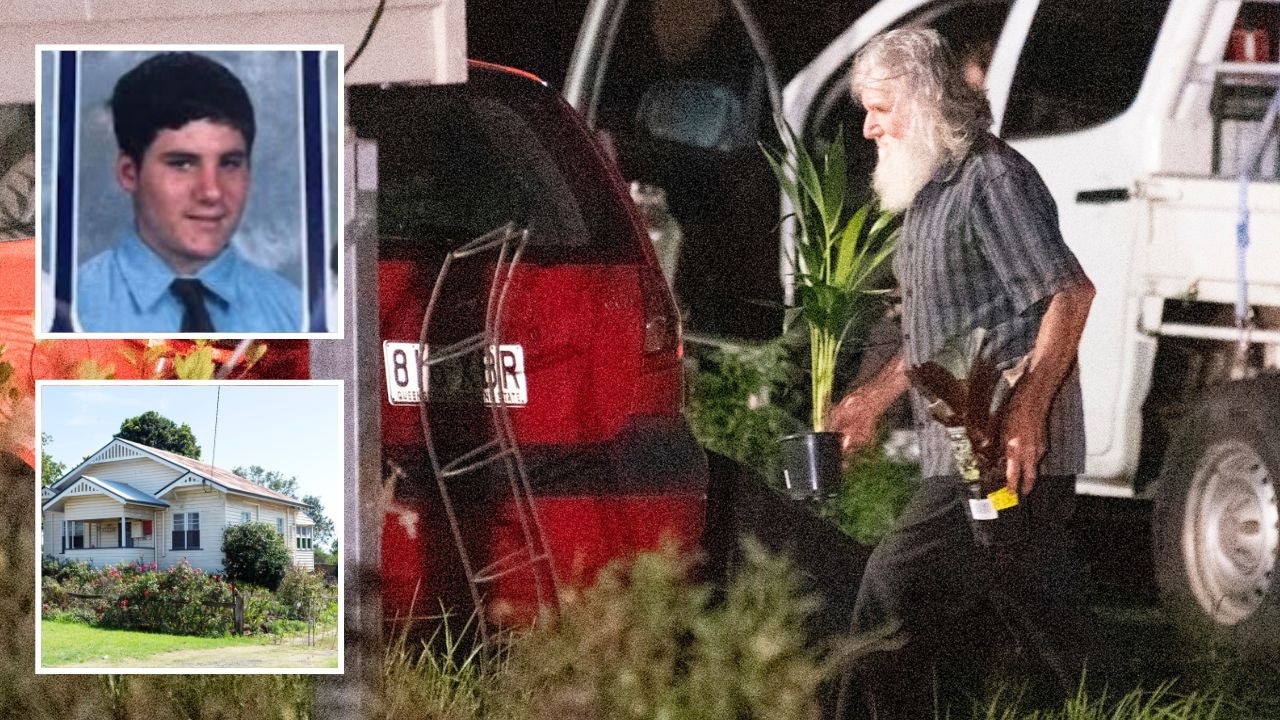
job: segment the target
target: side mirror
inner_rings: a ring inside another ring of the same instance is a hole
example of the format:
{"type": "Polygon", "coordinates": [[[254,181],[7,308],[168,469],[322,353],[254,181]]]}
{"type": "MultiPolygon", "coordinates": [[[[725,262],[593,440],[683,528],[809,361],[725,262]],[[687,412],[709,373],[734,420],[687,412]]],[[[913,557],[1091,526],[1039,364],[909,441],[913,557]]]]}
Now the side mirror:
{"type": "Polygon", "coordinates": [[[728,152],[754,148],[757,138],[753,120],[745,110],[743,99],[726,84],[708,80],[681,79],[662,81],[654,84],[646,90],[637,110],[637,125],[653,138],[699,149],[728,152]]]}

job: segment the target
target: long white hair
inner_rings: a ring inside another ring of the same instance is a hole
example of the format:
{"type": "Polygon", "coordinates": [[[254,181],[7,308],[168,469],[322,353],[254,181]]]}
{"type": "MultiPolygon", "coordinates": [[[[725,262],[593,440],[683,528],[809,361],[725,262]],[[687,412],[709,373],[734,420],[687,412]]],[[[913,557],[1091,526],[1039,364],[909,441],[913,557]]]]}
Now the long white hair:
{"type": "Polygon", "coordinates": [[[895,89],[895,103],[907,102],[909,106],[910,131],[939,158],[953,160],[963,157],[975,140],[991,127],[992,115],[985,93],[965,82],[963,70],[948,44],[934,29],[911,27],[891,31],[875,37],[856,55],[851,76],[852,91],[858,97],[865,87],[888,81],[895,89]]]}

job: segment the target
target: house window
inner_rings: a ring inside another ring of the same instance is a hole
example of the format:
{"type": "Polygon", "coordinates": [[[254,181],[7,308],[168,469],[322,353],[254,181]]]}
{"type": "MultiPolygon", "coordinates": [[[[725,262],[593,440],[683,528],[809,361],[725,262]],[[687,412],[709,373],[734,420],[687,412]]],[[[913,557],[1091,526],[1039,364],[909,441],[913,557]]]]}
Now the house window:
{"type": "Polygon", "coordinates": [[[283,537],[285,533],[284,524],[283,518],[277,518],[277,531],[280,536],[283,537]]]}
{"type": "Polygon", "coordinates": [[[312,527],[308,526],[299,526],[297,529],[297,549],[304,550],[308,550],[312,549],[312,527]]]}
{"type": "Polygon", "coordinates": [[[193,512],[173,514],[172,549],[177,550],[188,550],[199,549],[200,542],[199,513],[193,512]]]}
{"type": "Polygon", "coordinates": [[[249,511],[245,511],[241,513],[241,522],[245,524],[251,522],[251,515],[249,511]]]}
{"type": "Polygon", "coordinates": [[[66,544],[65,549],[83,549],[85,546],[85,529],[86,523],[83,521],[64,521],[64,535],[66,544]]]}

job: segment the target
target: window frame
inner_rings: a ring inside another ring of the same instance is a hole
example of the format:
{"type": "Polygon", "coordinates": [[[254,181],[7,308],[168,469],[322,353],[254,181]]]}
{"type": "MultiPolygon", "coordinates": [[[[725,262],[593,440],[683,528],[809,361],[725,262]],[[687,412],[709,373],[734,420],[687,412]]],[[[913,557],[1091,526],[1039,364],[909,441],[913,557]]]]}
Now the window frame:
{"type": "Polygon", "coordinates": [[[64,520],[64,537],[67,542],[64,550],[81,549],[85,549],[86,545],[87,525],[87,521],[79,520],[64,520]],[[79,544],[75,544],[78,538],[79,544]]]}
{"type": "MultiPolygon", "coordinates": [[[[1074,30],[1096,31],[1100,27],[1110,27],[1114,24],[1095,19],[1094,24],[1077,23],[1078,27],[1061,21],[1073,12],[1067,5],[1080,0],[1053,0],[1055,4],[1043,2],[1037,6],[1008,82],[1008,93],[999,120],[1000,136],[1011,141],[1054,137],[1086,131],[1111,123],[1129,112],[1137,102],[1152,70],[1152,62],[1168,21],[1171,0],[1146,0],[1140,11],[1126,13],[1130,17],[1144,19],[1150,24],[1127,28],[1129,32],[1114,31],[1113,44],[1104,46],[1096,32],[1087,33],[1096,53],[1087,60],[1093,73],[1076,73],[1073,77],[1084,78],[1079,87],[1057,80],[1074,68],[1048,51],[1071,43],[1061,38],[1069,38],[1074,30]],[[1126,66],[1119,72],[1114,69],[1126,62],[1138,62],[1138,56],[1113,58],[1098,49],[1146,47],[1145,59],[1139,64],[1126,66]],[[1085,98],[1086,90],[1100,87],[1124,90],[1122,102],[1095,92],[1085,98]],[[1072,108],[1085,111],[1074,117],[1062,114],[1072,108]],[[1164,7],[1160,13],[1146,12],[1161,1],[1164,7]],[[1137,33],[1135,29],[1151,30],[1149,36],[1137,33]],[[1057,75],[1049,76],[1043,68],[1053,68],[1057,75]],[[1032,115],[1032,107],[1038,108],[1043,116],[1032,115]],[[1041,92],[1044,87],[1055,88],[1055,93],[1041,92]],[[1118,80],[1133,80],[1132,86],[1118,80]],[[1097,68],[1107,68],[1105,74],[1097,68]],[[1038,104],[1030,101],[1039,97],[1038,104]]],[[[1077,17],[1086,18],[1100,16],[1093,5],[1080,2],[1077,17]]],[[[1145,0],[1132,0],[1136,6],[1145,0]]]]}
{"type": "Polygon", "coordinates": [[[200,543],[200,513],[197,511],[173,512],[173,522],[171,534],[171,550],[201,550],[200,543]],[[182,537],[182,545],[177,544],[178,537],[182,537]]]}

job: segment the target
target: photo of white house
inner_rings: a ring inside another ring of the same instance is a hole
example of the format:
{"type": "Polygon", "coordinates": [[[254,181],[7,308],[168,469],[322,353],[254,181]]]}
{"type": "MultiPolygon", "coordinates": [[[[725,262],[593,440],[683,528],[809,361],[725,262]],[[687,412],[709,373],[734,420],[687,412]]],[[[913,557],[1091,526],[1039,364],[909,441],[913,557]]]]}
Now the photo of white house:
{"type": "Polygon", "coordinates": [[[303,503],[223,469],[187,457],[115,437],[73,469],[42,491],[42,554],[70,560],[83,560],[96,567],[136,562],[164,567],[187,559],[190,565],[211,573],[223,570],[222,535],[225,528],[239,523],[263,522],[274,527],[291,550],[294,565],[313,569],[313,521],[305,513],[303,503]]]}

